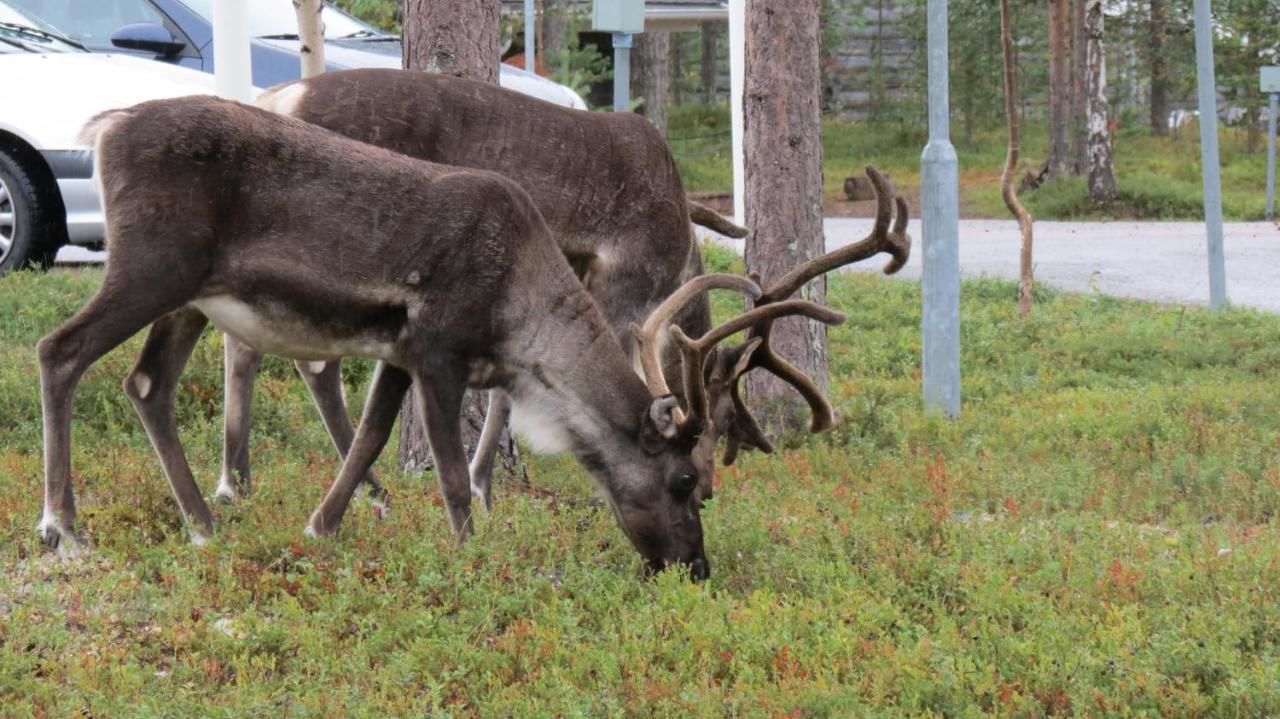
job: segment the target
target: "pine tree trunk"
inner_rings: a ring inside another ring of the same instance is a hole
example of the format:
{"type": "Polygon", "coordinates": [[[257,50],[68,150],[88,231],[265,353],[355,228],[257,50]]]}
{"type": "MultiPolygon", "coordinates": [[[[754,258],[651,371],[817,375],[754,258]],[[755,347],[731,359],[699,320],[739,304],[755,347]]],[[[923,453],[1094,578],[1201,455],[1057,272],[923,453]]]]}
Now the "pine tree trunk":
{"type": "Polygon", "coordinates": [[[568,0],[543,0],[544,7],[541,27],[543,55],[543,67],[554,76],[562,74],[567,70],[568,58],[569,21],[568,0]]]}
{"type": "Polygon", "coordinates": [[[1165,54],[1166,10],[1165,0],[1150,0],[1150,27],[1149,50],[1151,54],[1151,71],[1150,122],[1153,133],[1162,136],[1168,134],[1168,118],[1169,114],[1168,93],[1169,88],[1168,63],[1165,54]]]}
{"type": "Polygon", "coordinates": [[[1025,319],[1031,311],[1033,292],[1032,257],[1033,229],[1033,219],[1017,197],[1014,181],[1017,173],[1020,151],[1020,136],[1017,91],[1016,60],[1014,55],[1009,0],[1000,0],[1001,34],[1006,117],[1008,132],[1007,159],[1002,177],[1002,195],[1007,207],[1018,222],[1022,238],[1020,257],[1019,316],[1025,319]]]}
{"type": "Polygon", "coordinates": [[[499,19],[500,3],[496,0],[405,0],[405,14],[402,33],[403,65],[407,69],[446,74],[497,83],[499,66],[499,19]]]}
{"type": "Polygon", "coordinates": [[[718,46],[720,35],[720,29],[719,24],[712,22],[703,22],[701,26],[702,51],[700,69],[700,75],[703,98],[703,102],[709,105],[715,103],[717,98],[718,58],[718,46]]]}
{"type": "Polygon", "coordinates": [[[665,32],[644,32],[635,36],[631,59],[631,78],[633,98],[644,100],[639,110],[665,137],[667,125],[667,98],[669,90],[669,70],[670,34],[665,32]]]}
{"type": "MultiPolygon", "coordinates": [[[[499,48],[499,4],[497,0],[406,0],[402,38],[404,68],[443,73],[496,83],[498,78],[499,48]]],[[[425,425],[410,391],[401,407],[401,429],[398,461],[402,470],[412,472],[422,471],[434,465],[426,436],[425,425]]],[[[462,432],[467,455],[472,455],[479,440],[487,400],[483,393],[468,391],[463,405],[462,432]]],[[[515,442],[505,430],[499,442],[499,454],[495,465],[508,473],[523,477],[524,473],[515,442]]]]}
{"type": "Polygon", "coordinates": [[[322,15],[325,0],[292,0],[297,20],[300,47],[301,77],[308,78],[323,73],[325,69],[324,25],[322,15]]]}
{"type": "MultiPolygon", "coordinates": [[[[744,247],[747,270],[759,273],[766,286],[797,265],[823,252],[822,197],[822,148],[821,141],[818,0],[794,0],[784,3],[747,2],[746,17],[745,135],[747,227],[751,228],[744,247]]],[[[828,384],[826,326],[806,319],[790,318],[775,323],[771,336],[772,348],[811,377],[824,391],[828,384]]],[[[773,430],[803,428],[804,422],[803,404],[791,388],[766,372],[747,374],[747,392],[758,417],[773,430]]],[[[798,296],[820,303],[825,302],[826,278],[820,278],[801,289],[798,296]]]]}
{"type": "Polygon", "coordinates": [[[678,106],[684,104],[683,81],[684,69],[683,36],[679,34],[669,35],[669,74],[670,98],[673,105],[678,106]]]}
{"type": "Polygon", "coordinates": [[[1050,136],[1048,162],[1048,179],[1057,179],[1069,175],[1071,166],[1070,129],[1069,119],[1071,94],[1070,81],[1070,0],[1051,0],[1049,19],[1049,122],[1050,136]]]}
{"type": "Polygon", "coordinates": [[[1078,176],[1087,173],[1088,162],[1087,97],[1087,47],[1085,27],[1085,8],[1088,0],[1071,0],[1072,9],[1071,90],[1070,120],[1072,173],[1078,176]]]}
{"type": "Polygon", "coordinates": [[[1088,85],[1088,157],[1088,190],[1090,198],[1097,203],[1114,199],[1117,191],[1112,162],[1109,126],[1109,109],[1106,94],[1106,63],[1104,43],[1104,25],[1103,0],[1088,0],[1086,10],[1088,85]]]}

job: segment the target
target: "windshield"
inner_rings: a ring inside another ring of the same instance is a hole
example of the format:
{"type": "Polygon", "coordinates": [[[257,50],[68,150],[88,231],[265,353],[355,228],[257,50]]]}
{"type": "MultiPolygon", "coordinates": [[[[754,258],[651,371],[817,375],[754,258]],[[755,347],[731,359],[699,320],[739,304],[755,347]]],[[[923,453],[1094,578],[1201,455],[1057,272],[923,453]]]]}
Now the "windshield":
{"type": "Polygon", "coordinates": [[[37,18],[23,14],[3,4],[0,5],[0,44],[0,52],[32,51],[37,52],[72,52],[82,49],[54,37],[50,37],[47,33],[59,34],[56,29],[37,18]]]}
{"type": "MultiPolygon", "coordinates": [[[[249,4],[249,32],[251,37],[278,36],[294,36],[298,33],[297,19],[291,0],[257,0],[249,4]]],[[[340,38],[360,33],[379,32],[326,4],[323,13],[326,38],[340,38]]],[[[212,22],[212,8],[214,0],[182,0],[183,4],[206,20],[212,22]]]]}

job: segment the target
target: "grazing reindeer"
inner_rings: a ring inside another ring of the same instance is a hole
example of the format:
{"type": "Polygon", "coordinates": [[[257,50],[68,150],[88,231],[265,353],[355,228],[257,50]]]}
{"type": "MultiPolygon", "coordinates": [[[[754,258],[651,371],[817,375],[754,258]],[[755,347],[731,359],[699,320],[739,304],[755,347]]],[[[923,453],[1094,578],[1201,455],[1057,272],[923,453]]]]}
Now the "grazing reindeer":
{"type": "MultiPolygon", "coordinates": [[[[679,174],[664,140],[643,118],[633,114],[590,113],[561,107],[489,84],[444,75],[395,70],[356,70],[323,74],[271,88],[257,99],[258,106],[295,117],[361,141],[435,163],[498,171],[523,186],[586,287],[600,305],[611,328],[630,355],[629,323],[638,321],[683,282],[702,273],[701,258],[690,229],[690,221],[738,238],[747,233],[709,209],[687,200],[679,174]]],[[[228,336],[226,366],[226,444],[218,497],[230,500],[248,488],[250,475],[248,441],[252,385],[262,354],[228,336]]],[[[341,454],[345,454],[354,434],[342,400],[339,364],[301,361],[297,365],[341,454]]],[[[489,505],[493,459],[510,404],[501,392],[494,392],[480,443],[471,466],[473,491],[489,505]]],[[[689,333],[704,333],[711,323],[709,306],[704,296],[694,299],[676,320],[689,333]]],[[[386,498],[372,471],[365,480],[374,499],[386,498]]],[[[667,354],[667,369],[678,376],[678,353],[667,354]]]]}
{"type": "MultiPolygon", "coordinates": [[[[684,563],[696,579],[709,575],[695,491],[713,456],[698,453],[715,427],[697,401],[684,413],[670,394],[656,396],[635,373],[599,306],[578,280],[528,195],[515,183],[495,173],[437,165],[350,140],[301,121],[215,97],[158,100],[97,115],[86,128],[83,140],[92,146],[106,214],[110,255],[102,288],[79,313],[38,343],[45,436],[45,506],[38,530],[46,545],[75,547],[75,502],[70,480],[70,414],[75,387],[87,366],[146,326],[153,325],[139,359],[123,384],[156,450],[195,541],[201,542],[214,527],[178,440],[173,408],[176,381],[207,321],[262,351],[305,361],[328,361],[346,355],[379,358],[362,419],[340,474],[307,526],[311,535],[335,532],[348,500],[388,439],[401,400],[412,382],[427,428],[451,525],[461,540],[471,532],[471,493],[458,425],[464,387],[499,388],[512,400],[514,424],[537,448],[571,450],[599,483],[624,532],[652,569],[684,563]],[[346,249],[352,231],[365,235],[357,253],[346,249]]],[[[755,282],[732,274],[698,276],[675,294],[682,304],[715,286],[760,296],[755,282]]],[[[786,311],[832,322],[843,318],[815,304],[788,304],[786,311]]],[[[778,315],[780,303],[752,310],[740,323],[778,315]]]]}

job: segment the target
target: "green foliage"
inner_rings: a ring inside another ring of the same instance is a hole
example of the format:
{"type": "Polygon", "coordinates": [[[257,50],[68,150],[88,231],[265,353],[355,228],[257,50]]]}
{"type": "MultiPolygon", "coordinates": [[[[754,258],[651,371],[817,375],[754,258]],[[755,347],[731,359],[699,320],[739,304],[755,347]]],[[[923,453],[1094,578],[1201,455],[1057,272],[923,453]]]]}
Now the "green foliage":
{"type": "Polygon", "coordinates": [[[367,23],[384,31],[396,34],[400,34],[402,23],[403,3],[396,0],[331,0],[333,5],[367,23]]]}
{"type": "MultiPolygon", "coordinates": [[[[851,319],[831,332],[832,397],[842,420],[833,431],[771,456],[749,455],[719,474],[715,499],[703,514],[714,578],[698,587],[671,573],[648,582],[609,513],[594,504],[586,475],[564,457],[537,458],[531,465],[532,489],[500,486],[499,505],[462,549],[454,546],[432,481],[398,474],[386,457],[379,465],[397,500],[391,516],[379,521],[357,504],[336,540],[304,541],[299,530],[339,466],[303,391],[285,363],[274,363],[258,384],[254,495],[239,505],[216,508],[221,532],[207,548],[188,545],[155,458],[119,389],[139,342],[112,353],[84,378],[75,408],[75,469],[83,522],[97,545],[90,559],[63,562],[41,552],[31,530],[40,509],[40,418],[33,344],[83,302],[102,279],[99,270],[12,274],[1,282],[0,351],[0,713],[7,716],[803,716],[1265,716],[1280,713],[1280,524],[1280,393],[1280,318],[1239,310],[1221,314],[1044,291],[1029,321],[1015,318],[1015,284],[988,280],[963,284],[965,415],[951,423],[922,414],[919,398],[918,285],[866,275],[833,277],[829,301],[851,319]]],[[[220,342],[210,332],[184,375],[178,417],[196,476],[211,487],[220,455],[220,342]]],[[[707,266],[733,271],[740,259],[708,246],[707,266]]],[[[717,312],[731,312],[739,300],[723,297],[717,312]]]]}

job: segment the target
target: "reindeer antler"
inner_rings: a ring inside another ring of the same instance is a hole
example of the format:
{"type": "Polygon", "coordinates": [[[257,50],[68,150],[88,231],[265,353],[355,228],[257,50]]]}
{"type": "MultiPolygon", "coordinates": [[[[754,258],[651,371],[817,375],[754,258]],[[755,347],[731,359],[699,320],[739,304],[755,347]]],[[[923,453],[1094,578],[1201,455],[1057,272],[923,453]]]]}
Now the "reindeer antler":
{"type": "MultiPolygon", "coordinates": [[[[905,265],[910,255],[911,239],[906,233],[908,222],[908,209],[904,200],[895,197],[892,188],[882,174],[871,165],[866,170],[877,196],[877,215],[872,232],[863,240],[815,258],[792,270],[768,288],[756,302],[757,310],[784,301],[810,280],[843,266],[869,258],[881,252],[890,253],[891,259],[884,269],[885,274],[894,274],[905,265]],[[896,221],[893,211],[896,203],[896,221]]],[[[813,416],[809,430],[815,433],[826,430],[834,424],[834,411],[820,389],[800,370],[776,354],[770,347],[769,339],[774,317],[770,315],[751,329],[747,339],[760,338],[763,344],[752,353],[746,368],[739,376],[755,368],[763,368],[794,387],[808,403],[813,416]]],[[[747,412],[748,428],[758,428],[758,424],[747,412]]],[[[737,377],[732,391],[737,394],[737,377]]]]}

